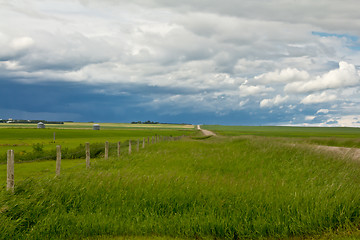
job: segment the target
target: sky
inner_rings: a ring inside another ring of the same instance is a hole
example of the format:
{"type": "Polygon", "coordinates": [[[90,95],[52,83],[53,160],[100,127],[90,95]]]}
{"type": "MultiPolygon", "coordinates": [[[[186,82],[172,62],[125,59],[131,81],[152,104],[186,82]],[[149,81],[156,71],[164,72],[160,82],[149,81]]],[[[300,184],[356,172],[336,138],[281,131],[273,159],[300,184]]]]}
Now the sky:
{"type": "Polygon", "coordinates": [[[357,0],[196,0],[35,0],[0,1],[0,119],[38,119],[63,121],[126,122],[147,120],[168,123],[243,125],[345,126],[360,127],[360,14],[357,0]]]}

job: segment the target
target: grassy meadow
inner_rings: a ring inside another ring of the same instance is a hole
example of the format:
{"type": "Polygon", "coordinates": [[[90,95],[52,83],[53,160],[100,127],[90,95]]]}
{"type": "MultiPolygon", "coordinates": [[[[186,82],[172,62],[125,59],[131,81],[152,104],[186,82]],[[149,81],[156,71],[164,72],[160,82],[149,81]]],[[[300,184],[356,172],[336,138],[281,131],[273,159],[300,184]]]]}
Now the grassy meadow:
{"type": "Polygon", "coordinates": [[[36,124],[29,124],[25,127],[21,127],[17,124],[8,125],[2,124],[4,126],[11,126],[7,128],[0,126],[0,163],[6,163],[6,150],[13,149],[17,155],[17,160],[21,160],[26,161],[38,159],[55,159],[55,153],[56,145],[61,145],[64,151],[70,151],[74,157],[69,156],[69,158],[77,158],[80,152],[84,156],[84,144],[88,142],[94,145],[97,149],[101,148],[106,140],[111,143],[124,142],[131,140],[143,139],[144,137],[161,136],[176,136],[192,134],[193,126],[183,125],[155,124],[160,126],[153,127],[150,125],[140,124],[145,127],[131,127],[139,124],[101,124],[101,131],[96,131],[92,130],[92,124],[88,123],[66,123],[64,124],[58,124],[63,128],[52,128],[52,124],[44,129],[37,129],[36,124]],[[165,126],[162,129],[160,125],[165,126]],[[129,126],[128,128],[124,126],[129,126]],[[55,133],[55,142],[54,140],[55,133]]]}
{"type": "Polygon", "coordinates": [[[213,131],[218,134],[224,136],[247,136],[245,135],[268,137],[273,137],[277,139],[277,141],[294,142],[301,143],[314,144],[332,146],[360,148],[360,128],[338,127],[297,127],[275,126],[262,126],[258,127],[248,126],[232,126],[210,125],[206,125],[201,128],[213,131]]]}
{"type": "MultiPolygon", "coordinates": [[[[29,163],[21,163],[15,166],[16,184],[14,194],[5,190],[5,184],[0,184],[0,239],[271,239],[357,239],[360,235],[358,228],[360,223],[360,163],[344,156],[318,151],[309,144],[295,144],[310,138],[330,139],[334,136],[322,129],[316,129],[301,136],[301,131],[288,129],[290,138],[286,136],[285,129],[261,135],[261,131],[248,131],[233,129],[216,129],[210,125],[203,128],[215,130],[221,136],[201,138],[195,130],[177,129],[172,135],[182,135],[184,130],[189,136],[178,141],[162,142],[148,146],[130,155],[123,153],[120,158],[112,155],[108,161],[101,158],[92,159],[91,169],[84,169],[83,160],[64,160],[64,170],[60,177],[55,177],[55,161],[44,161],[29,163]]],[[[338,129],[336,137],[337,141],[357,140],[357,129],[350,131],[338,129]]],[[[70,141],[74,141],[78,135],[82,142],[82,134],[78,133],[68,137],[70,141]]],[[[120,138],[120,130],[106,130],[120,138]]],[[[125,138],[129,138],[133,129],[127,129],[125,138]]],[[[0,174],[5,171],[5,165],[0,165],[0,174]]],[[[153,130],[142,129],[144,134],[153,130]]],[[[98,135],[99,139],[101,143],[105,139],[98,135]]],[[[0,181],[5,177],[0,175],[0,181]]]]}
{"type": "MultiPolygon", "coordinates": [[[[130,129],[193,129],[194,127],[193,125],[185,124],[141,124],[121,123],[99,123],[102,129],[119,129],[123,128],[130,129]]],[[[74,122],[64,122],[64,124],[46,124],[46,128],[59,129],[92,129],[94,123],[74,122]]],[[[36,128],[37,124],[10,123],[9,123],[0,123],[0,128],[36,128]]]]}
{"type": "Polygon", "coordinates": [[[210,130],[225,136],[233,136],[252,135],[259,136],[282,137],[333,137],[356,138],[360,138],[360,128],[340,127],[298,127],[276,126],[233,126],[211,125],[203,125],[202,128],[210,130]]]}

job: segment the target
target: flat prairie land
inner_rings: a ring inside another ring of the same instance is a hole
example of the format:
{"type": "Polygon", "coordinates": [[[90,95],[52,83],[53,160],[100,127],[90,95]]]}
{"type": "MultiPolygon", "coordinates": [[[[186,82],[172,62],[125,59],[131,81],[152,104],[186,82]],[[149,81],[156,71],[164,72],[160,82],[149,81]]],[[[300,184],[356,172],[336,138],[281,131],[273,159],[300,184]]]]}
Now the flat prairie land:
{"type": "Polygon", "coordinates": [[[251,136],[272,137],[278,141],[293,142],[319,145],[334,146],[356,148],[360,148],[360,128],[338,127],[293,127],[271,126],[262,126],[258,127],[250,126],[232,126],[210,125],[205,125],[201,127],[204,129],[210,130],[220,135],[229,137],[236,136],[251,136]]]}
{"type": "Polygon", "coordinates": [[[342,127],[299,127],[277,126],[233,126],[211,125],[203,125],[202,128],[210,130],[222,134],[220,135],[230,136],[253,135],[260,136],[283,137],[335,137],[356,138],[360,138],[360,128],[342,127]]]}
{"type": "Polygon", "coordinates": [[[72,149],[76,148],[81,144],[83,145],[87,142],[94,144],[102,144],[107,141],[113,143],[120,141],[121,142],[146,138],[156,136],[176,136],[194,134],[193,128],[180,125],[172,125],[166,124],[165,128],[161,128],[161,126],[151,127],[152,126],[138,127],[130,127],[137,124],[102,124],[104,125],[100,131],[92,130],[92,127],[87,123],[81,124],[75,123],[77,124],[66,124],[63,126],[55,128],[48,127],[44,129],[37,129],[35,124],[30,124],[26,127],[21,127],[18,125],[14,124],[16,127],[0,127],[0,163],[4,161],[7,150],[12,149],[19,154],[23,154],[33,152],[34,147],[41,147],[41,150],[46,150],[48,151],[56,149],[56,145],[60,145],[64,148],[72,149]]]}
{"type": "MultiPolygon", "coordinates": [[[[131,154],[113,155],[107,160],[100,158],[93,159],[90,170],[70,159],[60,177],[54,177],[55,171],[32,175],[27,171],[18,167],[19,181],[15,180],[14,194],[5,190],[5,183],[0,185],[0,239],[186,239],[357,239],[360,235],[359,231],[360,221],[360,164],[347,156],[317,150],[312,142],[303,143],[310,138],[332,139],[319,128],[302,136],[293,134],[299,130],[288,129],[290,137],[286,137],[284,128],[262,137],[260,130],[254,129],[243,134],[227,128],[225,134],[211,127],[203,126],[203,128],[215,131],[219,136],[201,137],[197,130],[191,130],[186,137],[178,141],[164,141],[149,145],[137,152],[131,154]],[[318,136],[317,131],[324,135],[318,136]]],[[[339,142],[357,139],[357,129],[340,131],[336,129],[337,134],[334,141],[339,142]]],[[[55,168],[54,161],[28,163],[28,168],[48,169],[55,168]]]]}
{"type": "MultiPolygon", "coordinates": [[[[97,123],[100,125],[101,129],[117,129],[128,128],[126,129],[133,128],[141,128],[162,129],[193,129],[194,127],[193,125],[185,124],[141,124],[121,123],[97,123]]],[[[92,129],[92,128],[95,123],[68,122],[64,122],[64,124],[45,124],[46,128],[71,129],[92,129]]],[[[37,124],[26,124],[18,123],[20,124],[10,123],[0,123],[0,128],[37,128],[37,124]]]]}

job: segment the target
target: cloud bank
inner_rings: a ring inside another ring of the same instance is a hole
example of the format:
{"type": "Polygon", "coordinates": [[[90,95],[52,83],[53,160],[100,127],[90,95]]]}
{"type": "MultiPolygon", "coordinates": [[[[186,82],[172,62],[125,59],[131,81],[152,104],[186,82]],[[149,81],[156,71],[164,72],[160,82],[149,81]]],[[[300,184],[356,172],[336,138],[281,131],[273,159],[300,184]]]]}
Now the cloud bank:
{"type": "MultiPolygon", "coordinates": [[[[206,123],[210,118],[224,124],[293,124],[344,125],[359,126],[358,121],[348,120],[360,115],[360,110],[357,106],[360,99],[360,19],[355,0],[300,1],[271,0],[267,1],[253,0],[199,1],[144,1],[84,0],[78,1],[38,0],[30,1],[0,1],[0,83],[3,91],[15,91],[8,87],[39,89],[67,89],[71,86],[81,86],[82,98],[59,91],[62,101],[53,105],[66,105],[55,112],[49,109],[33,110],[38,102],[29,97],[25,106],[24,99],[8,100],[0,104],[0,118],[11,117],[31,112],[56,117],[71,116],[77,120],[97,119],[101,121],[115,121],[126,118],[116,105],[131,107],[132,117],[147,120],[154,117],[167,121],[179,119],[206,123]],[[84,107],[91,97],[107,112],[97,115],[84,107]]],[[[44,92],[36,92],[47,102],[52,97],[44,92]]]]}

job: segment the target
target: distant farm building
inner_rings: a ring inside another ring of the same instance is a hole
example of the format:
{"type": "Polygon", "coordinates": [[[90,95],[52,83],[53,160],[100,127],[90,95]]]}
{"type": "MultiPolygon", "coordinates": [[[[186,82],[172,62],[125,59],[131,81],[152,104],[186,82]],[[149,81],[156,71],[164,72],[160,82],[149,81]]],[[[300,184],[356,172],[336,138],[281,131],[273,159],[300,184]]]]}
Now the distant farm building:
{"type": "Polygon", "coordinates": [[[93,126],[93,130],[100,130],[100,125],[98,124],[94,124],[93,126]]]}
{"type": "Polygon", "coordinates": [[[44,129],[45,128],[45,124],[41,122],[40,121],[37,125],[37,128],[44,129]]]}

